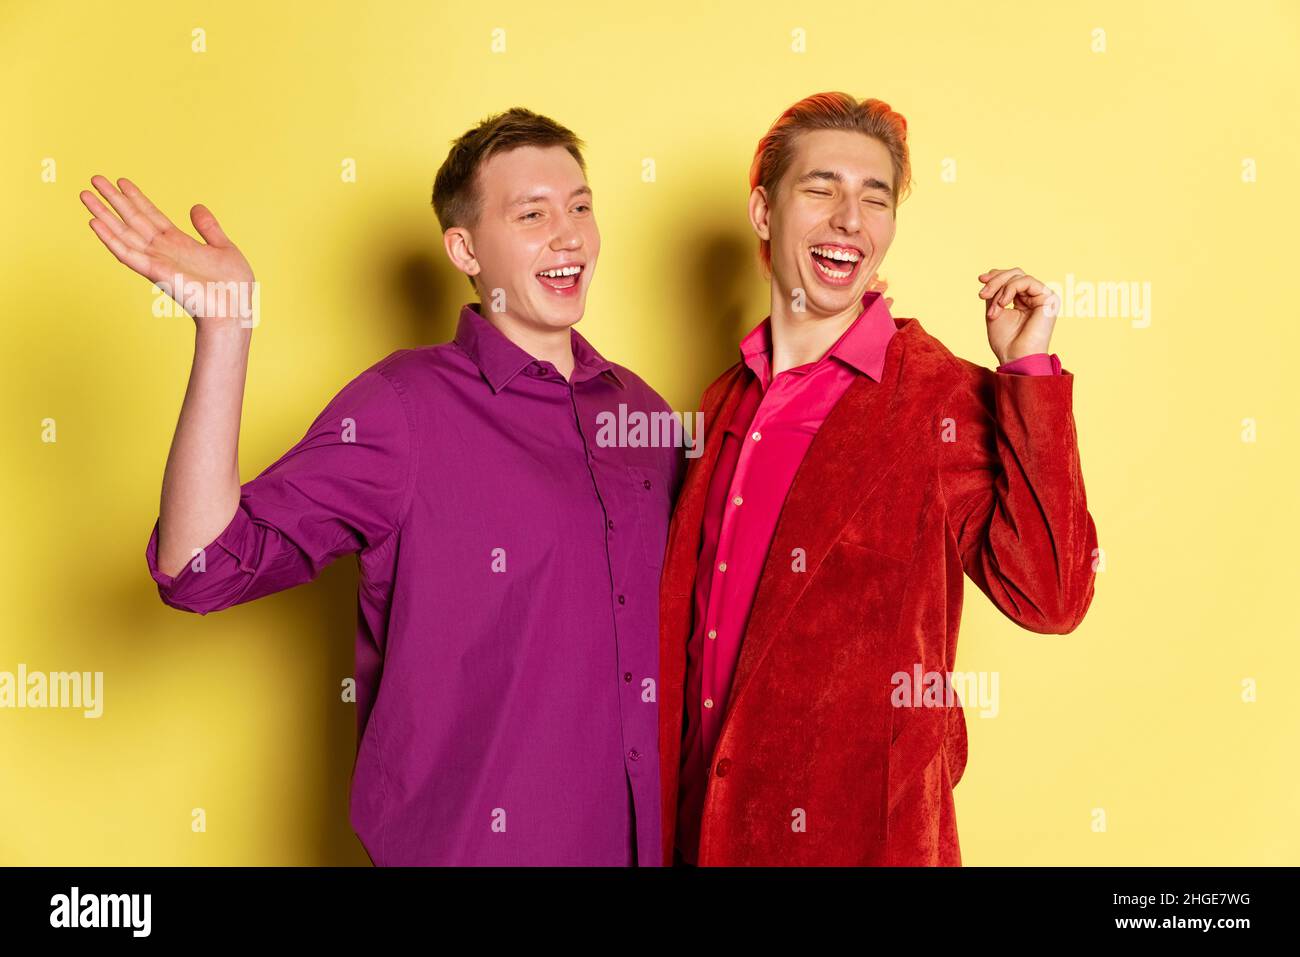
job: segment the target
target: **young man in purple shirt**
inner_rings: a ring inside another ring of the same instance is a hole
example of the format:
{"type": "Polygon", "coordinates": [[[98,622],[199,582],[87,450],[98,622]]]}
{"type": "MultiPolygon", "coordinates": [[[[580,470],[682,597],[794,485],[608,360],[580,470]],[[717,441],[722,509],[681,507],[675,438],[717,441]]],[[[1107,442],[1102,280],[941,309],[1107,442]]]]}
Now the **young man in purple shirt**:
{"type": "Polygon", "coordinates": [[[479,301],[463,307],[453,342],[393,352],[342,387],[292,449],[241,488],[236,454],[251,328],[235,299],[254,282],[252,269],[204,206],[190,210],[202,244],[175,228],[129,180],[91,179],[111,210],[91,191],[82,192],[95,233],[122,263],[171,290],[203,289],[183,302],[197,324],[194,363],[163,480],[160,514],[145,553],[164,603],[203,615],[311,580],[344,553],[359,553],[360,578],[356,662],[358,751],[351,782],[350,821],[373,862],[379,865],[659,865],[661,818],[658,766],[658,585],[669,517],[683,465],[683,450],[655,442],[611,444],[601,423],[621,415],[671,416],[665,402],[635,374],[603,358],[577,331],[601,246],[578,138],[550,119],[516,108],[486,120],[456,141],[435,182],[433,200],[450,260],[469,277],[479,301]]]}

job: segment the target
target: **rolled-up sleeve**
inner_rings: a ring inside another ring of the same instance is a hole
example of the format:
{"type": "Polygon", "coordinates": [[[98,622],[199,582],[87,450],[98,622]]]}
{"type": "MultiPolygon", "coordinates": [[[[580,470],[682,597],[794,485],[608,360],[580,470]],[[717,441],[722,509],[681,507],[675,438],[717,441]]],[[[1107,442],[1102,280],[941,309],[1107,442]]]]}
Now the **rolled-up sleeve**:
{"type": "Polygon", "coordinates": [[[155,522],[146,547],[146,561],[164,604],[204,615],[315,579],[323,568],[344,554],[378,546],[399,529],[410,503],[414,476],[415,432],[405,390],[381,370],[382,362],[357,376],[332,398],[297,444],[241,488],[239,506],[225,529],[173,577],[162,572],[157,563],[159,522],[155,522]]]}

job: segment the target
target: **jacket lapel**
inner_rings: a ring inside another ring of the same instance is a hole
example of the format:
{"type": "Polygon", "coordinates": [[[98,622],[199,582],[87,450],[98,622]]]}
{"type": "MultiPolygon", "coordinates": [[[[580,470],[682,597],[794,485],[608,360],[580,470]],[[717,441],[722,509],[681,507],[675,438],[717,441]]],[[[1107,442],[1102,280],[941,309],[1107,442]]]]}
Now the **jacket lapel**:
{"type": "Polygon", "coordinates": [[[707,488],[717,462],[725,429],[743,394],[746,369],[738,362],[705,397],[703,412],[703,453],[689,463],[671,520],[660,592],[659,736],[663,863],[666,867],[672,864],[678,796],[686,654],[692,621],[694,584],[697,571],[707,488]]]}
{"type": "Polygon", "coordinates": [[[664,595],[689,595],[693,593],[702,535],[703,516],[709,483],[718,459],[725,429],[743,394],[745,382],[744,367],[738,362],[727,374],[711,402],[706,402],[703,412],[703,451],[700,457],[690,462],[678,497],[670,527],[665,566],[672,574],[664,580],[664,595]]]}
{"type": "Polygon", "coordinates": [[[908,401],[899,387],[907,363],[908,349],[920,331],[914,318],[901,326],[889,345],[880,383],[860,373],[823,422],[797,471],[784,504],[763,569],[739,657],[721,735],[737,710],[745,689],[814,574],[852,516],[873,493],[902,453],[925,433],[926,406],[908,401]],[[806,552],[806,572],[792,572],[792,552],[798,547],[806,552]]]}

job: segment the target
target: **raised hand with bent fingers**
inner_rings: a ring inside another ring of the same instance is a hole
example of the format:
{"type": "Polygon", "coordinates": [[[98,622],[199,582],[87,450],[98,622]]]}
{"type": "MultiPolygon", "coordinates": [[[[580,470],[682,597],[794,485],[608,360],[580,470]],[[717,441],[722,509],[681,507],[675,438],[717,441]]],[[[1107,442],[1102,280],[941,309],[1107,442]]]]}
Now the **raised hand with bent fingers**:
{"type": "Polygon", "coordinates": [[[986,301],[986,324],[989,344],[1000,363],[1005,364],[1024,356],[1048,352],[1055,322],[1061,306],[1059,296],[1047,285],[1018,268],[990,270],[978,276],[983,284],[978,296],[986,301]]]}

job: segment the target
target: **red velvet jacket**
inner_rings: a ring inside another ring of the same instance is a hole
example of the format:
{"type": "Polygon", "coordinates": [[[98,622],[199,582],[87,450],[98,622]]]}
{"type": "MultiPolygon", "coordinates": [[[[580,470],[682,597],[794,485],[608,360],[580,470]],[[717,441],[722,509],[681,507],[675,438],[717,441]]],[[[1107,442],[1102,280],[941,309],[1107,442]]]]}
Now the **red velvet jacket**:
{"type": "MultiPolygon", "coordinates": [[[[763,570],[709,775],[699,845],[700,865],[958,865],[960,857],[952,794],[966,764],[966,726],[959,700],[953,707],[892,707],[895,673],[953,671],[966,573],[1006,616],[1032,632],[1063,635],[1078,626],[1093,598],[1096,528],[1087,508],[1072,410],[1072,374],[1029,376],[995,372],[953,355],[914,319],[897,318],[880,384],[861,374],[828,415],[801,464],[785,502],[763,570]]],[[[672,522],[661,588],[660,739],[664,864],[673,864],[687,646],[706,492],[725,428],[743,391],[744,367],[738,362],[707,389],[703,398],[704,453],[690,462],[672,522]]]]}

